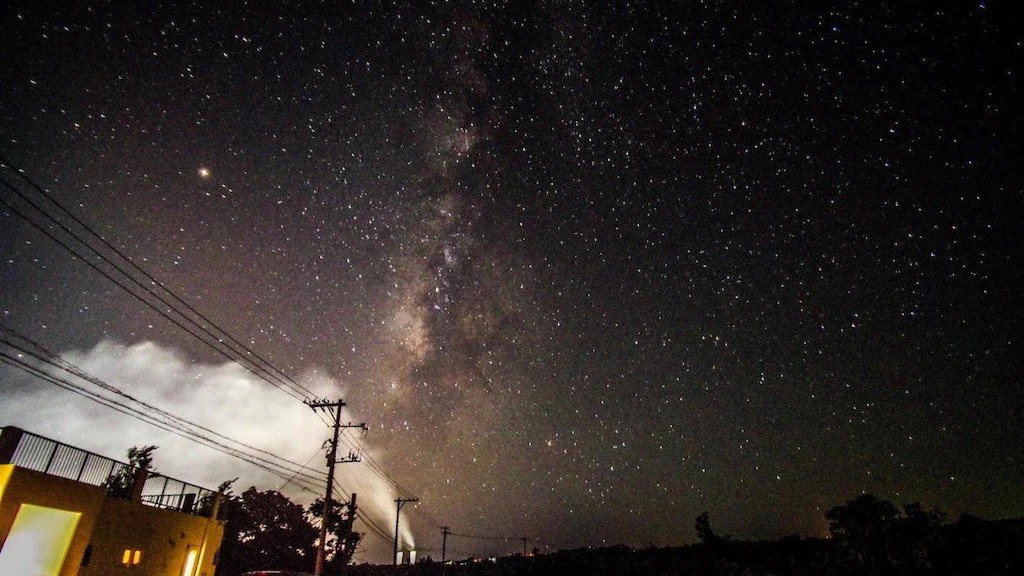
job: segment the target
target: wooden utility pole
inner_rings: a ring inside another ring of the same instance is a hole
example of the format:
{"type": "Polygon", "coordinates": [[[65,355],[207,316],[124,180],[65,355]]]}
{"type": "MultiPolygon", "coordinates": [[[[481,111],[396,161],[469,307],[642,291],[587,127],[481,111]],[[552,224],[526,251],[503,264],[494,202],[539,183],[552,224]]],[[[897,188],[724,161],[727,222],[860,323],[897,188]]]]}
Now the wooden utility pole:
{"type": "Polygon", "coordinates": [[[442,547],[442,560],[441,558],[442,566],[445,562],[446,554],[446,544],[447,538],[451,533],[448,526],[444,526],[442,529],[443,540],[442,547]]]}
{"type": "Polygon", "coordinates": [[[325,553],[325,545],[330,514],[332,506],[332,499],[335,465],[339,463],[359,462],[359,457],[350,451],[349,456],[338,461],[337,451],[340,429],[345,428],[359,428],[366,429],[365,423],[341,425],[341,408],[347,404],[340,399],[334,403],[323,400],[306,401],[307,405],[314,409],[333,409],[332,418],[333,437],[330,442],[327,455],[328,469],[326,490],[314,571],[315,576],[322,576],[325,553]]]}
{"type": "Polygon", "coordinates": [[[398,551],[399,527],[400,510],[405,503],[414,502],[418,502],[418,498],[411,498],[407,499],[399,498],[395,500],[396,504],[396,523],[394,541],[393,560],[393,564],[398,565],[397,553],[398,551]]]}

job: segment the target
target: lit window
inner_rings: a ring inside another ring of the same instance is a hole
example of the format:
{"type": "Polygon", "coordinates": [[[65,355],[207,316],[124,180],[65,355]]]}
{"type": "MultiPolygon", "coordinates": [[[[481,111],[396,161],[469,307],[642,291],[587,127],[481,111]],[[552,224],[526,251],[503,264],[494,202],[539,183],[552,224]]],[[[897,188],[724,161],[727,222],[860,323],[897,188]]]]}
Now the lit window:
{"type": "Polygon", "coordinates": [[[121,562],[123,566],[136,565],[140,564],[142,551],[139,549],[125,549],[123,553],[121,562]]]}

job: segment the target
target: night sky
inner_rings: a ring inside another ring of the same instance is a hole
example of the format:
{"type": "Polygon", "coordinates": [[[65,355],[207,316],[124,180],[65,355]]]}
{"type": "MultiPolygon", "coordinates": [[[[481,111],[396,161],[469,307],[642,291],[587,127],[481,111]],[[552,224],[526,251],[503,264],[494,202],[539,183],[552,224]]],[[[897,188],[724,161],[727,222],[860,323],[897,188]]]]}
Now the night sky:
{"type": "MultiPolygon", "coordinates": [[[[3,6],[0,21],[0,154],[141,267],[226,331],[318,395],[346,399],[351,420],[369,424],[362,446],[404,493],[362,464],[344,464],[340,483],[390,537],[396,496],[421,498],[403,509],[403,524],[424,554],[440,557],[441,525],[451,526],[448,557],[521,552],[521,535],[542,550],[589,545],[680,545],[694,541],[693,518],[706,510],[717,533],[745,539],[827,534],[824,511],[861,493],[991,518],[1024,516],[1024,392],[1021,385],[1021,69],[1024,33],[1005,2],[816,3],[688,2],[363,2],[119,3],[93,1],[3,6]]],[[[322,471],[327,426],[302,402],[246,372],[144,306],[19,217],[27,205],[7,187],[0,192],[0,322],[153,404],[322,471]]],[[[284,480],[174,437],[3,365],[0,421],[117,458],[131,445],[158,444],[157,469],[208,486],[242,475],[235,490],[277,488],[284,480]]],[[[358,561],[389,562],[391,541],[369,533],[358,561]]],[[[2,179],[26,193],[31,189],[5,166],[2,179]]],[[[297,500],[312,498],[291,483],[282,489],[297,500]]]]}

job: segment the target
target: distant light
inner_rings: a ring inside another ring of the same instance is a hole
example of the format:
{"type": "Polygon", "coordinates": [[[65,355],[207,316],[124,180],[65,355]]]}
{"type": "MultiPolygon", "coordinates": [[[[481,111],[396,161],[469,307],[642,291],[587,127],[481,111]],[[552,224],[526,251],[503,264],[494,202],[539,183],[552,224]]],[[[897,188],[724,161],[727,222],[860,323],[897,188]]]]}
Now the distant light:
{"type": "Polygon", "coordinates": [[[211,174],[211,171],[206,167],[202,167],[198,168],[197,173],[201,178],[206,179],[210,178],[211,174]]]}

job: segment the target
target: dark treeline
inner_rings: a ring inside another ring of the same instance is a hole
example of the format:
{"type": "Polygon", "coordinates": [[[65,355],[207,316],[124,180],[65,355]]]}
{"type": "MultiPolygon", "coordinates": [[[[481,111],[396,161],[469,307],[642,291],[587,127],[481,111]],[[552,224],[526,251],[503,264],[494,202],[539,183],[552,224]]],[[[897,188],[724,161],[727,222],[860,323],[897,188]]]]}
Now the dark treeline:
{"type": "Polygon", "coordinates": [[[789,537],[774,541],[738,541],[716,535],[707,514],[698,515],[694,525],[700,543],[683,547],[634,549],[624,546],[579,549],[526,557],[516,555],[492,560],[470,560],[444,566],[428,559],[411,566],[385,566],[363,565],[344,567],[344,576],[436,575],[457,576],[614,576],[666,576],[671,575],[706,576],[896,576],[911,575],[964,576],[1024,574],[1024,519],[991,521],[965,515],[952,523],[945,523],[945,515],[936,510],[926,511],[916,504],[905,505],[902,512],[889,502],[865,494],[827,512],[832,537],[828,539],[789,537]]]}
{"type": "MultiPolygon", "coordinates": [[[[324,574],[328,576],[604,576],[941,576],[1024,575],[1024,519],[990,521],[965,514],[950,524],[939,510],[924,510],[918,503],[904,505],[902,510],[871,495],[862,495],[826,512],[831,537],[827,539],[792,536],[773,541],[741,541],[717,535],[707,512],[697,516],[692,525],[699,544],[679,547],[635,549],[625,546],[565,550],[548,554],[518,555],[493,559],[470,559],[444,565],[427,558],[414,565],[347,565],[361,539],[352,527],[356,514],[355,501],[344,504],[333,502],[324,574]]],[[[251,570],[280,570],[311,571],[324,503],[319,500],[304,509],[278,492],[249,489],[240,495],[232,495],[229,482],[222,485],[225,495],[220,517],[226,520],[224,541],[218,554],[217,576],[237,576],[251,570]]]]}
{"type": "MultiPolygon", "coordinates": [[[[237,576],[248,571],[269,570],[312,571],[315,562],[320,523],[323,516],[324,501],[320,498],[305,508],[292,502],[280,492],[272,490],[258,491],[254,486],[237,496],[230,491],[231,481],[219,486],[224,495],[219,517],[225,520],[225,532],[217,558],[216,575],[221,576],[237,576]]],[[[332,500],[325,550],[325,575],[340,574],[351,558],[360,540],[360,534],[351,529],[357,512],[354,499],[345,504],[332,500]]]]}

